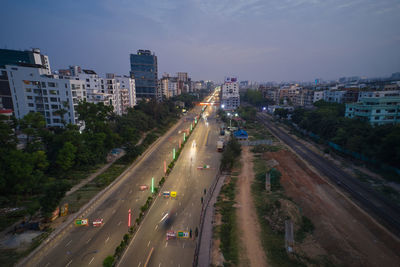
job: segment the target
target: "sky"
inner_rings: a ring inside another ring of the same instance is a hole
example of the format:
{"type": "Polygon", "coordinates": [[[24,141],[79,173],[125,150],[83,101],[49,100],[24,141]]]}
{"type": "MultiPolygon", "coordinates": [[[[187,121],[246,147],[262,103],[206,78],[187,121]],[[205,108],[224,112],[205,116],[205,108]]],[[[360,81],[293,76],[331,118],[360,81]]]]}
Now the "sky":
{"type": "Polygon", "coordinates": [[[140,49],[149,49],[157,55],[159,78],[164,73],[188,72],[192,80],[209,80],[222,81],[225,76],[236,75],[240,80],[263,81],[312,81],[317,78],[332,80],[346,76],[386,77],[400,70],[400,0],[77,0],[58,1],[52,0],[2,0],[0,15],[3,22],[0,28],[0,48],[23,50],[36,47],[49,56],[52,70],[66,68],[71,64],[94,70],[101,75],[107,73],[128,74],[130,70],[129,55],[140,49]]]}

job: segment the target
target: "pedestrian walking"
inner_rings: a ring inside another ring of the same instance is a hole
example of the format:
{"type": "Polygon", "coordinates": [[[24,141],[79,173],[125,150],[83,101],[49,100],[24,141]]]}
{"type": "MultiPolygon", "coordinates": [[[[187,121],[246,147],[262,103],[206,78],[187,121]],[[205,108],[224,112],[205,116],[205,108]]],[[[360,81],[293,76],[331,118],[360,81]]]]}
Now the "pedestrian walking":
{"type": "Polygon", "coordinates": [[[197,226],[195,229],[195,237],[197,238],[199,233],[198,230],[197,226]]]}
{"type": "Polygon", "coordinates": [[[206,188],[204,188],[204,196],[206,193],[206,188]]]}
{"type": "Polygon", "coordinates": [[[203,205],[203,197],[201,197],[201,202],[203,205]]]}

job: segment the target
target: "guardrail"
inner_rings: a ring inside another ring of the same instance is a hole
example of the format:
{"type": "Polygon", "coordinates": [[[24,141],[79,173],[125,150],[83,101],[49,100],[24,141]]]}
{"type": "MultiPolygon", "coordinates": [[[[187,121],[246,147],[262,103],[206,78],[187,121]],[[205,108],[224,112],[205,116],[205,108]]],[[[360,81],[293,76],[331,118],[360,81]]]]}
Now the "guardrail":
{"type": "Polygon", "coordinates": [[[219,170],[212,184],[207,192],[203,202],[202,209],[200,217],[199,230],[199,235],[197,240],[196,245],[193,263],[193,267],[196,267],[198,264],[198,259],[200,247],[202,236],[204,221],[205,216],[206,208],[204,208],[208,206],[212,196],[213,196],[216,186],[218,183],[220,178],[223,173],[219,170]]]}

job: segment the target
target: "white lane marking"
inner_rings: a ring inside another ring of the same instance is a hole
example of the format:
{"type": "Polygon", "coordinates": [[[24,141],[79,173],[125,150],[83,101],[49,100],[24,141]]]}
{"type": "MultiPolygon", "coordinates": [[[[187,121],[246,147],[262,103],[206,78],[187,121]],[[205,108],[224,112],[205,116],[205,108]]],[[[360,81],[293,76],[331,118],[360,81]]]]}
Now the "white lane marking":
{"type": "Polygon", "coordinates": [[[107,243],[110,237],[106,237],[108,238],[105,240],[105,243],[107,243]]]}
{"type": "Polygon", "coordinates": [[[183,249],[185,247],[185,243],[183,243],[183,249]]]}
{"type": "Polygon", "coordinates": [[[167,201],[166,205],[170,204],[169,203],[169,201],[167,201]]]}
{"type": "Polygon", "coordinates": [[[87,240],[86,244],[88,244],[91,240],[91,238],[87,240]]]}
{"type": "Polygon", "coordinates": [[[89,263],[89,266],[91,264],[94,259],[94,256],[89,263]]]}
{"type": "Polygon", "coordinates": [[[157,224],[155,227],[155,230],[157,230],[158,226],[157,224]]]}
{"type": "Polygon", "coordinates": [[[141,265],[141,262],[139,262],[138,267],[141,265]]]}
{"type": "Polygon", "coordinates": [[[181,206],[181,202],[179,202],[179,206],[181,206]]]}
{"type": "Polygon", "coordinates": [[[149,247],[150,243],[150,242],[149,240],[147,247],[149,247]]]}
{"type": "Polygon", "coordinates": [[[72,259],[66,266],[67,267],[72,263],[72,259]]]}
{"type": "Polygon", "coordinates": [[[192,206],[194,206],[194,203],[192,201],[192,206]]]}
{"type": "Polygon", "coordinates": [[[191,213],[189,213],[189,217],[191,217],[191,213]]]}
{"type": "Polygon", "coordinates": [[[165,214],[163,218],[161,219],[159,223],[165,219],[168,215],[168,214],[169,213],[165,214]]]}
{"type": "Polygon", "coordinates": [[[48,262],[45,266],[45,267],[49,266],[50,262],[48,262]]]}
{"type": "Polygon", "coordinates": [[[73,241],[71,240],[64,246],[66,247],[73,241]]]}
{"type": "Polygon", "coordinates": [[[121,224],[121,221],[119,221],[118,226],[121,224]]]}
{"type": "Polygon", "coordinates": [[[114,209],[112,213],[113,214],[117,211],[114,209]]]}
{"type": "Polygon", "coordinates": [[[169,242],[166,242],[165,247],[167,247],[168,243],[169,242]]]}
{"type": "Polygon", "coordinates": [[[159,267],[161,266],[161,261],[159,264],[159,267]]]}
{"type": "Polygon", "coordinates": [[[132,190],[130,190],[129,193],[130,195],[132,192],[132,190]]]}

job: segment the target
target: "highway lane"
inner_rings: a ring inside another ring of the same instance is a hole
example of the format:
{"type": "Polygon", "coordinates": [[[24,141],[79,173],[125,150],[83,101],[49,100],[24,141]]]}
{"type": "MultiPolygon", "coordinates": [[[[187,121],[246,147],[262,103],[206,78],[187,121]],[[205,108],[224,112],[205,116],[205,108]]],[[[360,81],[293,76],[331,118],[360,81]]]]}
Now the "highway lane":
{"type": "Polygon", "coordinates": [[[267,115],[260,113],[256,117],[276,136],[291,147],[294,151],[311,165],[315,167],[318,171],[328,177],[332,182],[336,183],[346,191],[362,207],[374,215],[374,217],[393,233],[398,236],[400,236],[400,208],[388,200],[383,196],[348,174],[333,164],[311,150],[273,125],[267,115]]]}
{"type": "MultiPolygon", "coordinates": [[[[187,239],[178,239],[166,240],[166,234],[167,230],[172,230],[176,231],[180,230],[187,231],[191,229],[194,237],[196,227],[199,227],[200,213],[202,208],[201,197],[204,197],[204,188],[208,189],[215,177],[218,171],[221,153],[216,152],[216,142],[218,138],[218,125],[215,120],[215,107],[207,123],[203,120],[200,120],[199,124],[183,150],[181,155],[165,184],[163,190],[175,190],[178,194],[176,199],[167,199],[160,197],[155,201],[152,207],[123,257],[118,266],[144,266],[147,262],[149,266],[191,266],[193,261],[195,246],[195,240],[187,239]],[[172,215],[171,221],[166,225],[161,220],[167,211],[172,215]],[[210,165],[211,169],[203,170],[196,169],[203,164],[210,165]],[[193,145],[195,140],[196,146],[193,145]]],[[[212,110],[209,106],[207,110],[212,110]]]]}
{"type": "MultiPolygon", "coordinates": [[[[104,225],[98,228],[92,227],[77,227],[69,226],[68,231],[65,235],[56,237],[56,242],[49,247],[45,247],[45,255],[30,261],[31,265],[46,266],[81,266],[85,265],[96,266],[101,266],[104,259],[107,255],[113,255],[115,249],[122,239],[123,235],[127,233],[128,229],[127,222],[129,209],[133,209],[132,222],[136,219],[140,208],[145,202],[147,198],[150,194],[149,191],[139,191],[139,185],[143,184],[150,185],[151,181],[151,177],[154,177],[156,187],[163,174],[163,163],[165,159],[168,165],[172,158],[172,147],[178,148],[178,139],[182,139],[183,134],[178,134],[178,131],[189,127],[191,120],[185,122],[181,120],[176,130],[169,132],[165,137],[165,141],[158,144],[154,148],[147,156],[121,179],[115,186],[105,193],[104,197],[100,201],[87,211],[85,217],[91,221],[98,218],[104,218],[104,225]]],[[[186,117],[191,118],[200,113],[201,107],[196,107],[194,111],[189,113],[186,117]]]]}

